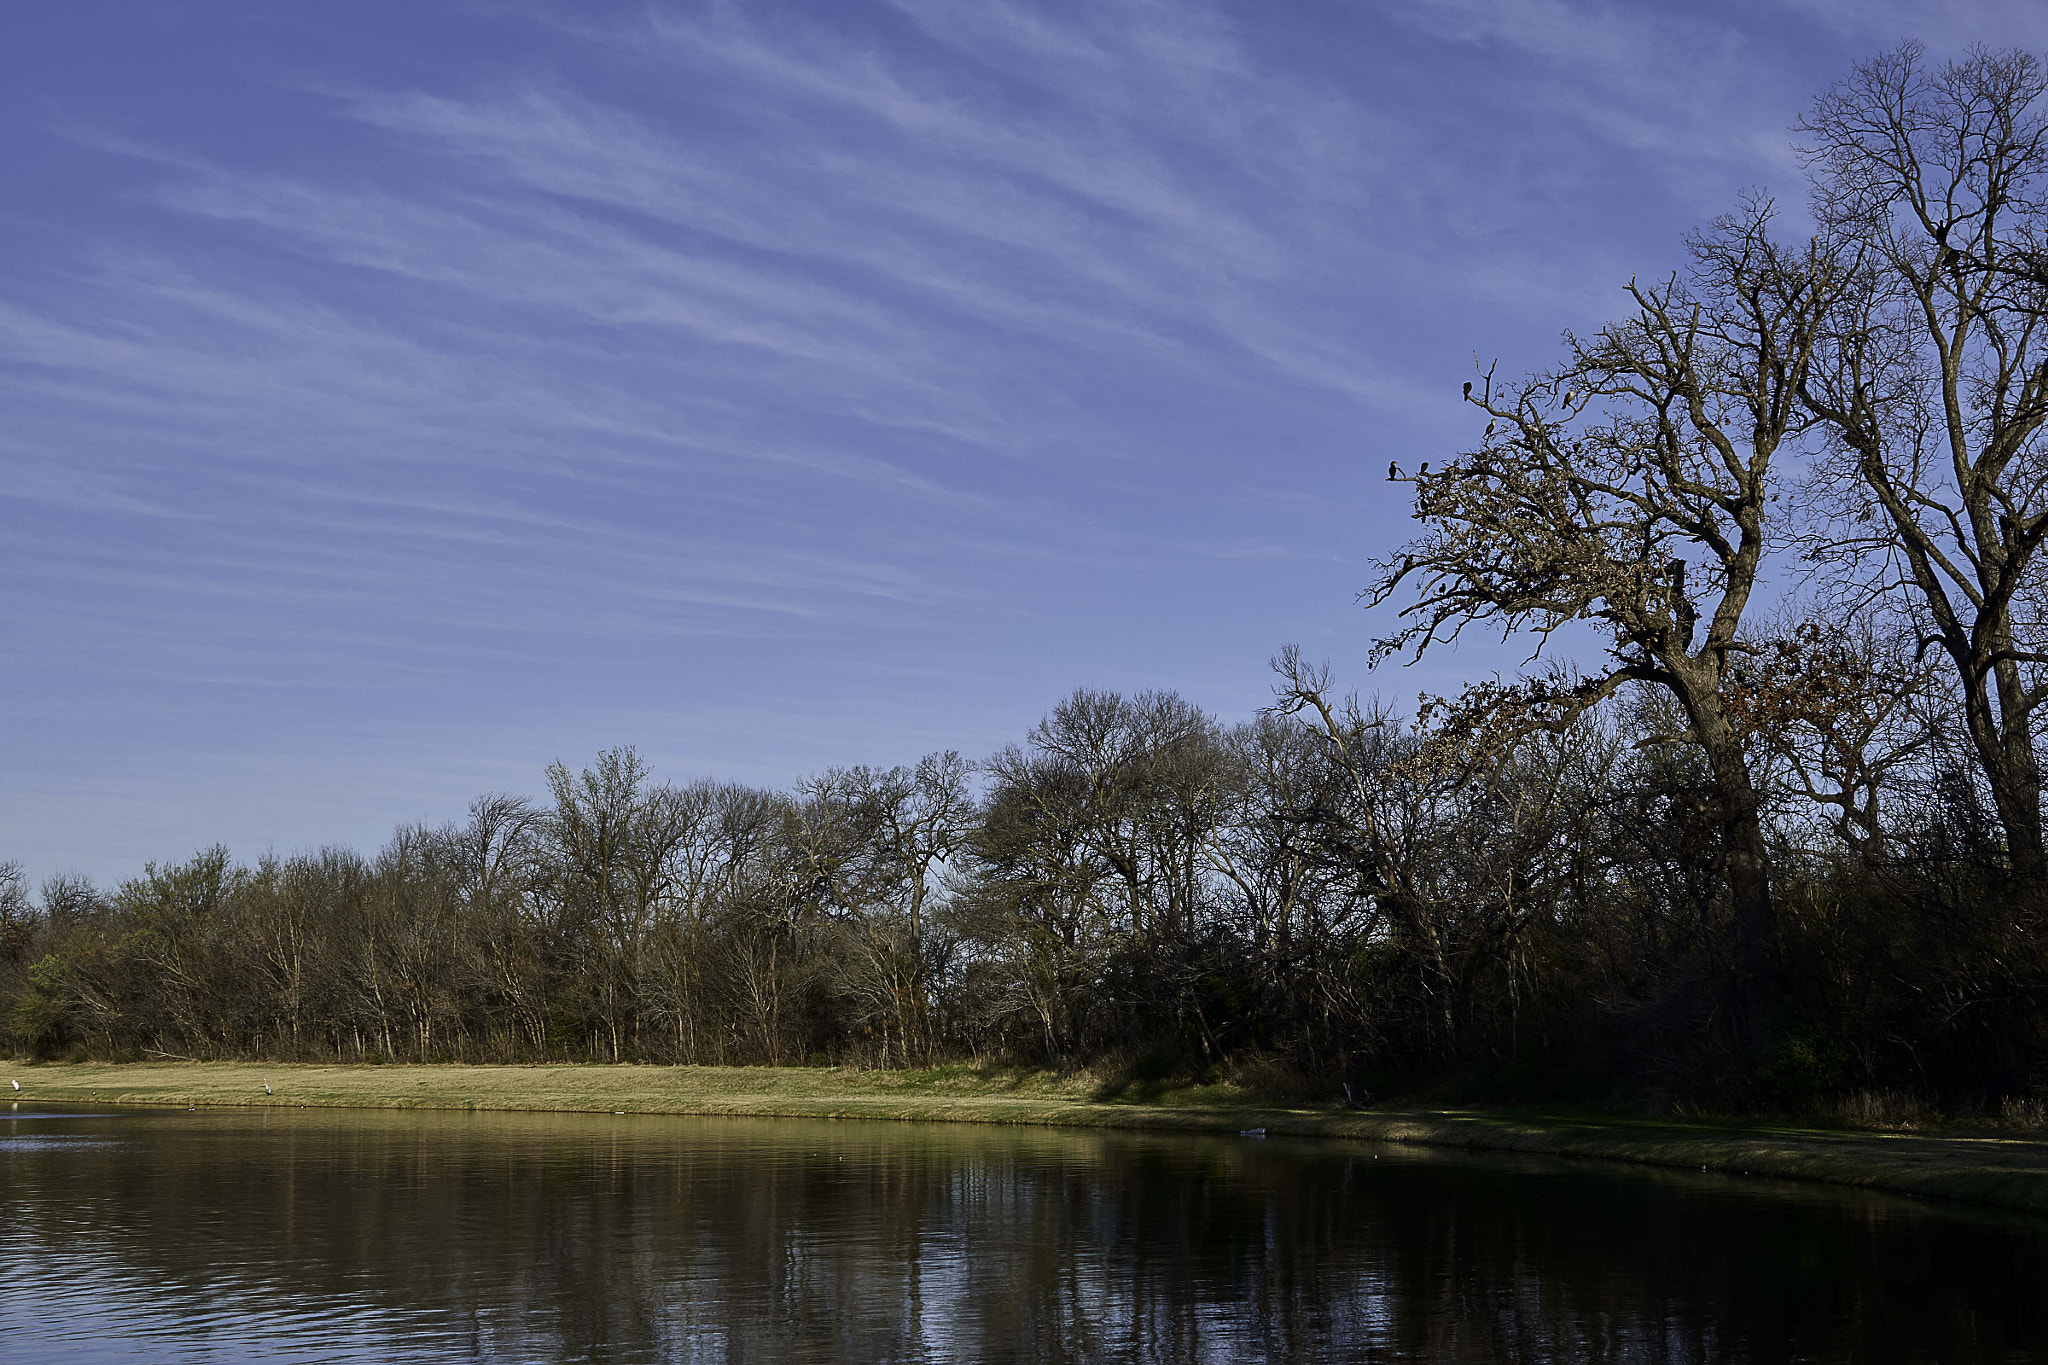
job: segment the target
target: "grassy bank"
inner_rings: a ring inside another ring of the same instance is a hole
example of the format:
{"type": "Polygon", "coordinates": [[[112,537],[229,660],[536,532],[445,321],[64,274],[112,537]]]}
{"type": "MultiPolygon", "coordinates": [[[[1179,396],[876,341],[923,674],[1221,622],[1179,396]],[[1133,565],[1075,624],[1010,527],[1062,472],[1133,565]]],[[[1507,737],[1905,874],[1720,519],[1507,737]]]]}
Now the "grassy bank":
{"type": "Polygon", "coordinates": [[[572,1111],[895,1120],[1150,1129],[1226,1133],[1261,1127],[1273,1135],[1329,1137],[1606,1159],[1681,1168],[1820,1181],[2048,1213],[2048,1139],[1992,1133],[1901,1134],[1757,1124],[1708,1124],[1568,1113],[1416,1109],[1347,1110],[1279,1107],[1225,1086],[1107,1090],[1097,1082],[1042,1073],[958,1067],[912,1072],[847,1072],[827,1069],[604,1066],[329,1066],[223,1063],[55,1064],[32,1066],[0,1063],[0,1092],[25,1101],[185,1106],[220,1105],[572,1111]]]}

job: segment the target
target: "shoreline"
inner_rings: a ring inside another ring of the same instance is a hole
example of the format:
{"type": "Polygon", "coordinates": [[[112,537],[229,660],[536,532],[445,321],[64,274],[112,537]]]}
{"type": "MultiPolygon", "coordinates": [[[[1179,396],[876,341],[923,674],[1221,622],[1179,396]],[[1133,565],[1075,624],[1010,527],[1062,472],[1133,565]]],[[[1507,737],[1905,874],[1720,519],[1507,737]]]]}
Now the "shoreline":
{"type": "Polygon", "coordinates": [[[2048,1137],[1997,1133],[1898,1133],[1760,1123],[1708,1123],[1535,1110],[1288,1107],[1218,1085],[1106,1093],[1087,1079],[959,1066],[909,1072],[847,1072],[836,1069],[579,1064],[502,1066],[454,1064],[267,1064],[234,1062],[24,1063],[0,1063],[0,1094],[17,1101],[136,1105],[619,1113],[960,1123],[1232,1134],[1259,1127],[1272,1136],[1317,1137],[1536,1154],[1826,1183],[2048,1214],[2048,1137]]]}

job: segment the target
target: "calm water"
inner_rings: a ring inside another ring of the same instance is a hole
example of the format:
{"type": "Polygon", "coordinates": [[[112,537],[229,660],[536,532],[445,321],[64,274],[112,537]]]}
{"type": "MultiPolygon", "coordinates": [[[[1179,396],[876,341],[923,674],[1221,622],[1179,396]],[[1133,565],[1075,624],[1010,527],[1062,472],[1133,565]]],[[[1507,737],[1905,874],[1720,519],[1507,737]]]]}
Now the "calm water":
{"type": "Polygon", "coordinates": [[[60,1112],[21,1107],[0,1113],[0,1359],[43,1362],[219,1360],[1194,1361],[2048,1361],[2048,1224],[1908,1200],[1763,1181],[1305,1142],[887,1125],[621,1117],[320,1112],[60,1112]]]}

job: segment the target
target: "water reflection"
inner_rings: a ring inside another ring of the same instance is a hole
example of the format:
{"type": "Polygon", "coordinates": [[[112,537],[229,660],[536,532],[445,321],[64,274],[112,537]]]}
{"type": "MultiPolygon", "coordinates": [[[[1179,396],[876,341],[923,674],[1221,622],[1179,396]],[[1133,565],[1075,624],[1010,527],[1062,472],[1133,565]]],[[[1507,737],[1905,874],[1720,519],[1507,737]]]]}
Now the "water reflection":
{"type": "Polygon", "coordinates": [[[122,1359],[487,1359],[791,1361],[1559,1361],[2022,1360],[2048,1357],[2048,1235],[2040,1224],[1880,1197],[1763,1182],[1353,1146],[966,1128],[646,1118],[273,1111],[135,1114],[14,1123],[0,1144],[0,1356],[56,1362],[122,1359]]]}

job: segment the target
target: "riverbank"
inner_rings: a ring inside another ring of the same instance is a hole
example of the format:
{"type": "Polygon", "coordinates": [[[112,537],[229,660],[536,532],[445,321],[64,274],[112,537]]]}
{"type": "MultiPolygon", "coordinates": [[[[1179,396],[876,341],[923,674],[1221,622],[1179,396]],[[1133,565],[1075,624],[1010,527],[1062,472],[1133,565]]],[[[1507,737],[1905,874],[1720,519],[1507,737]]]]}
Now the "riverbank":
{"type": "Polygon", "coordinates": [[[303,1065],[168,1062],[124,1064],[0,1064],[0,1093],[22,1101],[173,1106],[213,1105],[651,1113],[980,1123],[1232,1133],[1261,1128],[1273,1136],[1325,1137],[1589,1158],[1816,1181],[2048,1213],[2048,1140],[2033,1134],[1977,1133],[1907,1134],[1755,1124],[1681,1122],[1572,1113],[1392,1108],[1361,1111],[1276,1106],[1224,1085],[1106,1092],[1098,1082],[1037,1072],[957,1067],[911,1072],[848,1072],[835,1069],[618,1066],[303,1065]]]}

